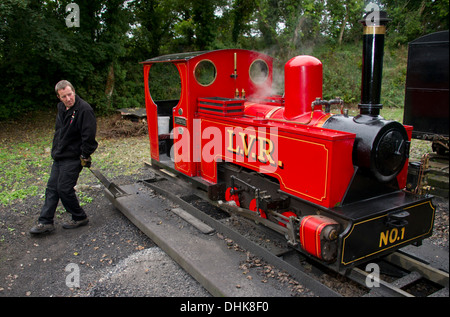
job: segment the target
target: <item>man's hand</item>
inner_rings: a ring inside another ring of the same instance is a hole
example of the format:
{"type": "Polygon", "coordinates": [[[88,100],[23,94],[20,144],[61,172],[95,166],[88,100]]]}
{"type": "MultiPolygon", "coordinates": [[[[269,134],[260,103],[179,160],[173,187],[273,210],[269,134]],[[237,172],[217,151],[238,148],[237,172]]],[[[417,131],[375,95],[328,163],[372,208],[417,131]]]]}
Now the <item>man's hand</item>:
{"type": "Polygon", "coordinates": [[[84,168],[85,167],[89,168],[91,165],[91,161],[92,161],[91,157],[89,157],[87,158],[82,155],[80,156],[81,164],[84,168]]]}

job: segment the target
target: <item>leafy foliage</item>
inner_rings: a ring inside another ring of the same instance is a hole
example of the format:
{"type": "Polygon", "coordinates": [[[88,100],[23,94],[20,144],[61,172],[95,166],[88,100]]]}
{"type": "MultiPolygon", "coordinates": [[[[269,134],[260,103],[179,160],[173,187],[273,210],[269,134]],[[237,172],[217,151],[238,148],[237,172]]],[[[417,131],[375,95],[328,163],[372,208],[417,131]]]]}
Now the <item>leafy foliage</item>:
{"type": "MultiPolygon", "coordinates": [[[[12,118],[36,109],[52,108],[57,101],[53,89],[56,82],[65,78],[73,83],[79,95],[93,105],[98,115],[107,114],[117,108],[143,106],[144,102],[141,61],[159,55],[171,53],[234,47],[258,50],[271,54],[279,61],[278,69],[291,57],[301,54],[313,54],[324,60],[324,92],[342,97],[349,103],[355,102],[359,94],[359,78],[361,26],[358,20],[362,18],[366,0],[331,0],[327,1],[307,0],[148,0],[75,1],[71,0],[1,0],[0,6],[0,121],[12,118]],[[80,11],[80,26],[70,28],[65,23],[69,13],[65,10],[67,5],[73,2],[78,3],[80,11]]],[[[388,25],[387,46],[392,50],[386,61],[394,63],[404,60],[405,44],[422,35],[449,28],[449,2],[444,0],[426,0],[414,1],[382,0],[376,1],[392,20],[388,25]]],[[[388,101],[399,105],[404,77],[404,64],[396,68],[393,64],[385,74],[390,85],[384,91],[388,93],[388,101]]]]}

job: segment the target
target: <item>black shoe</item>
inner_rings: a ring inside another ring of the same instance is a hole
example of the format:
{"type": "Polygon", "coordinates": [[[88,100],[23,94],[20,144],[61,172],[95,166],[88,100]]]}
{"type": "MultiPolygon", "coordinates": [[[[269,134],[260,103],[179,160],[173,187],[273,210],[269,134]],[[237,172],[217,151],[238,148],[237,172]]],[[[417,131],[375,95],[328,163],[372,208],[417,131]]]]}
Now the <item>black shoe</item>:
{"type": "Polygon", "coordinates": [[[77,221],[73,220],[73,219],[68,222],[64,223],[62,226],[63,228],[68,229],[72,229],[77,228],[81,226],[87,225],[90,219],[86,218],[85,219],[77,221]]]}
{"type": "Polygon", "coordinates": [[[39,224],[31,228],[30,231],[31,234],[40,234],[48,232],[52,232],[55,229],[53,224],[45,224],[39,223],[39,224]]]}

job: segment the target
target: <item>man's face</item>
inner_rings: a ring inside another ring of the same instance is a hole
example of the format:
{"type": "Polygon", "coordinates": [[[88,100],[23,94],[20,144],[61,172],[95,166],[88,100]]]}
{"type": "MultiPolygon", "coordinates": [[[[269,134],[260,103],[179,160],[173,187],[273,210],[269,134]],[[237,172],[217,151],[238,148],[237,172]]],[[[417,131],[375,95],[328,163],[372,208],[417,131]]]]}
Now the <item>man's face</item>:
{"type": "Polygon", "coordinates": [[[67,109],[73,106],[75,102],[75,93],[70,86],[68,86],[63,89],[58,90],[58,95],[59,99],[63,102],[67,109]]]}

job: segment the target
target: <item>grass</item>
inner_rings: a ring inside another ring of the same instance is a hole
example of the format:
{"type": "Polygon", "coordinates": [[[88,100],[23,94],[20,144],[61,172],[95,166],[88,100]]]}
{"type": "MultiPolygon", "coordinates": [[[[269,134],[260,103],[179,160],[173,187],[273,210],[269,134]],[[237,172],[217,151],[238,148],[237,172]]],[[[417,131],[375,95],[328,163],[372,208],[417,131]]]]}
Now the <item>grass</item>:
{"type": "Polygon", "coordinates": [[[41,194],[49,176],[49,171],[48,167],[51,163],[49,152],[51,145],[51,136],[40,138],[35,142],[2,142],[0,145],[0,160],[2,163],[2,168],[0,172],[0,204],[6,205],[10,204],[14,200],[26,198],[28,196],[41,194]]]}
{"type": "MultiPolygon", "coordinates": [[[[412,139],[410,149],[410,161],[419,161],[424,154],[433,152],[431,147],[432,143],[429,141],[420,140],[416,139],[412,139]]],[[[393,107],[383,107],[380,114],[386,119],[390,120],[394,120],[403,123],[403,108],[393,107]]]]}
{"type": "MultiPolygon", "coordinates": [[[[92,166],[97,168],[108,178],[113,178],[121,175],[126,176],[136,174],[137,170],[143,167],[143,161],[149,161],[150,153],[150,148],[148,136],[140,136],[138,137],[129,137],[117,139],[98,139],[99,145],[98,149],[93,156],[92,166]]],[[[92,174],[84,170],[80,176],[80,182],[91,183],[97,179],[92,174]]]]}

